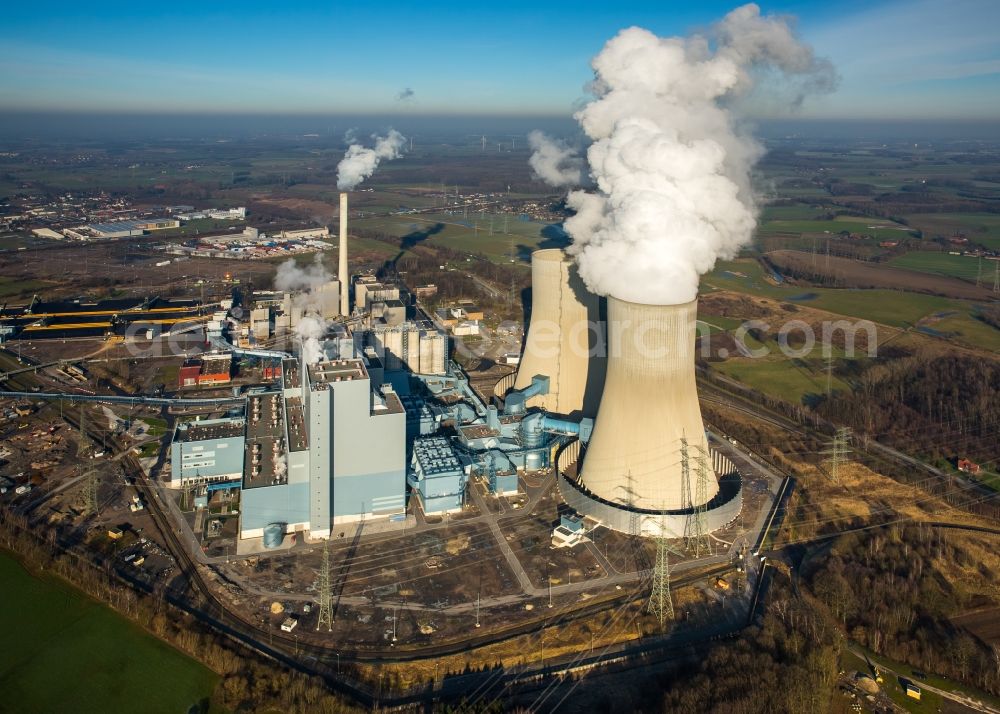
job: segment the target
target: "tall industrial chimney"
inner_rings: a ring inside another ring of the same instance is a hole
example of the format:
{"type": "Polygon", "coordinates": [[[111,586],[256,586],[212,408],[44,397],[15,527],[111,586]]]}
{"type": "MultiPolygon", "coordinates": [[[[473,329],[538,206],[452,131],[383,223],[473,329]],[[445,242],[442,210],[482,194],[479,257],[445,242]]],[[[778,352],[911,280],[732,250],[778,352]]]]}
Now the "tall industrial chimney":
{"type": "Polygon", "coordinates": [[[588,291],[579,276],[574,265],[561,249],[545,249],[532,252],[532,310],[525,343],[513,389],[522,389],[529,386],[536,375],[549,377],[549,393],[534,396],[527,400],[527,406],[536,406],[553,413],[590,417],[594,417],[604,381],[605,351],[603,336],[604,326],[599,313],[599,298],[588,291]]]}
{"type": "Polygon", "coordinates": [[[604,501],[647,510],[679,510],[704,505],[718,493],[719,487],[709,454],[694,378],[697,301],[676,305],[644,305],[608,297],[608,357],[605,384],[591,439],[583,457],[579,484],[604,501]],[[703,503],[697,503],[699,463],[703,454],[710,474],[701,492],[703,503]]]}
{"type": "Polygon", "coordinates": [[[347,192],[340,192],[339,240],[339,255],[338,278],[340,285],[340,311],[342,316],[349,317],[349,290],[347,248],[347,232],[348,198],[347,192]]]}

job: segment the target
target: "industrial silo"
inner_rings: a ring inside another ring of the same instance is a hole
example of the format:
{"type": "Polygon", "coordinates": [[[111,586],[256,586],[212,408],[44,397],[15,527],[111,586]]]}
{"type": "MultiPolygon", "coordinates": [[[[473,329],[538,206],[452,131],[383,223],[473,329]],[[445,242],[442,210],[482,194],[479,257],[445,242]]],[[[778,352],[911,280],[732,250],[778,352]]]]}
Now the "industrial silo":
{"type": "Polygon", "coordinates": [[[282,523],[269,523],[263,530],[263,546],[267,549],[275,549],[280,547],[283,541],[286,524],[282,523]]]}
{"type": "Polygon", "coordinates": [[[720,491],[704,431],[695,381],[695,349],[697,301],[676,305],[644,305],[608,297],[608,320],[609,352],[605,384],[592,435],[583,458],[579,484],[600,499],[641,509],[660,510],[688,509],[708,502],[720,491]],[[702,489],[698,488],[699,468],[703,465],[708,474],[702,489]]]}
{"type": "Polygon", "coordinates": [[[433,334],[429,333],[425,333],[420,335],[419,344],[419,370],[415,370],[422,374],[429,374],[433,373],[433,347],[432,342],[433,338],[433,334]]]}
{"type": "Polygon", "coordinates": [[[392,328],[384,330],[380,333],[384,348],[384,365],[386,370],[398,370],[402,368],[403,346],[403,333],[401,329],[392,328]]]}
{"type": "Polygon", "coordinates": [[[406,332],[404,337],[403,354],[403,360],[405,364],[411,371],[420,373],[419,357],[420,331],[415,327],[410,327],[406,332]]]}
{"type": "Polygon", "coordinates": [[[438,333],[432,336],[432,368],[429,373],[436,374],[445,374],[446,370],[447,338],[445,335],[438,333]]]}
{"type": "Polygon", "coordinates": [[[513,389],[522,389],[529,386],[536,375],[549,376],[549,393],[531,397],[526,403],[554,413],[592,417],[596,411],[604,379],[605,349],[599,298],[586,289],[573,264],[561,249],[544,249],[532,253],[532,306],[529,326],[513,389]]]}

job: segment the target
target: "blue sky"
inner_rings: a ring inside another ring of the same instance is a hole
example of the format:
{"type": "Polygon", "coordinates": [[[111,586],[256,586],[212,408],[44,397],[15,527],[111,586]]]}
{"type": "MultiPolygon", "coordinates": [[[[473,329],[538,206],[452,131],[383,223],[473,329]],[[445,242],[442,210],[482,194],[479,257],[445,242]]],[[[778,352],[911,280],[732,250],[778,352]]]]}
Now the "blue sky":
{"type": "MultiPolygon", "coordinates": [[[[567,114],[583,95],[582,85],[590,78],[589,60],[617,30],[636,23],[663,35],[683,34],[705,27],[736,5],[717,2],[505,2],[488,5],[452,2],[308,3],[134,2],[123,3],[15,3],[5,8],[0,34],[0,109],[167,112],[567,114]],[[403,88],[413,89],[411,100],[396,99],[403,88]]],[[[836,65],[842,81],[837,94],[811,100],[800,112],[808,118],[1000,119],[1000,4],[994,0],[914,0],[891,2],[781,0],[761,3],[763,11],[795,15],[800,35],[836,65]]]]}

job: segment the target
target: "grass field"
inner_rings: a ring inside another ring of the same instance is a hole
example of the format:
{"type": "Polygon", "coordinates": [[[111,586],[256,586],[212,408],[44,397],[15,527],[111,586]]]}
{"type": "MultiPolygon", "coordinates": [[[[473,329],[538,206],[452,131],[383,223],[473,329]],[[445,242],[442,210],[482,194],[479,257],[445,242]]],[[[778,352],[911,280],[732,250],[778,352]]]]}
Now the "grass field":
{"type": "Polygon", "coordinates": [[[34,280],[23,280],[16,278],[4,277],[0,277],[0,298],[4,298],[15,297],[21,295],[29,295],[34,292],[50,287],[50,283],[44,281],[34,280]]]}
{"type": "Polygon", "coordinates": [[[702,290],[723,289],[765,297],[822,310],[852,318],[867,319],[889,326],[905,328],[913,327],[922,320],[930,320],[929,327],[941,333],[954,333],[950,338],[967,345],[991,351],[1000,351],[1000,332],[974,317],[977,310],[975,303],[967,301],[895,290],[858,290],[776,285],[765,280],[759,264],[753,259],[739,259],[735,261],[720,262],[712,273],[703,278],[702,290]]]}
{"type": "Polygon", "coordinates": [[[764,220],[757,231],[762,235],[779,233],[784,234],[833,235],[845,231],[862,235],[866,235],[879,240],[900,239],[906,237],[911,229],[885,220],[846,216],[831,220],[764,220]]]}
{"type": "Polygon", "coordinates": [[[3,584],[4,606],[0,611],[0,690],[3,694],[0,710],[24,712],[74,712],[79,714],[136,711],[178,714],[209,696],[218,678],[211,671],[136,627],[118,615],[55,579],[31,577],[10,555],[0,552],[0,580],[3,584]]]}
{"type": "Polygon", "coordinates": [[[932,274],[942,275],[975,281],[981,266],[982,276],[992,282],[995,261],[982,261],[980,267],[980,260],[974,257],[951,255],[947,253],[917,251],[904,254],[890,260],[889,264],[895,267],[906,268],[932,274]]]}
{"type": "Polygon", "coordinates": [[[814,205],[797,204],[789,206],[767,206],[762,211],[760,219],[762,222],[773,221],[809,221],[816,218],[824,212],[823,207],[815,207],[814,205]]]}
{"type": "Polygon", "coordinates": [[[902,327],[914,324],[922,318],[935,312],[959,309],[968,311],[968,306],[962,301],[921,294],[887,290],[861,290],[822,288],[808,288],[768,283],[756,261],[749,259],[741,259],[736,261],[720,262],[714,271],[703,279],[704,286],[738,291],[793,302],[843,315],[868,319],[888,325],[902,327]],[[800,302],[794,298],[808,296],[813,296],[800,302]]]}
{"type": "MultiPolygon", "coordinates": [[[[826,376],[821,370],[798,364],[796,360],[786,358],[781,352],[767,357],[758,359],[744,357],[726,360],[725,362],[713,364],[713,368],[764,393],[779,397],[791,403],[801,404],[806,396],[825,394],[826,388],[826,376]]],[[[831,389],[845,391],[851,388],[835,376],[831,381],[831,389]]],[[[773,351],[775,345],[769,345],[773,351]]]]}
{"type": "Polygon", "coordinates": [[[543,223],[524,221],[509,216],[505,219],[503,215],[477,214],[465,216],[442,214],[409,215],[386,218],[356,219],[352,224],[354,228],[379,231],[395,237],[419,236],[418,241],[449,248],[458,251],[484,254],[495,262],[509,262],[512,255],[520,262],[530,262],[530,251],[555,244],[549,236],[557,230],[543,223]]]}
{"type": "Polygon", "coordinates": [[[930,214],[911,214],[904,217],[912,227],[923,231],[925,239],[931,239],[937,236],[949,237],[961,232],[971,241],[982,244],[993,250],[1000,249],[1000,214],[988,213],[932,213],[930,214]]]}

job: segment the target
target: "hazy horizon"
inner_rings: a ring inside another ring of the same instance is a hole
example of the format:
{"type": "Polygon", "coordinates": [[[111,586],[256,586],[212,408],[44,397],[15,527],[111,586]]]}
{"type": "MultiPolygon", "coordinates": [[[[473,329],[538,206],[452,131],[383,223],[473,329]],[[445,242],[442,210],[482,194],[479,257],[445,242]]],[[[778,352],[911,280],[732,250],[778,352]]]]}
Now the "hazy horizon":
{"type": "MultiPolygon", "coordinates": [[[[180,0],[167,6],[112,2],[95,7],[72,3],[51,5],[21,4],[6,8],[0,35],[0,105],[8,110],[96,112],[198,112],[438,115],[443,113],[527,115],[558,115],[570,112],[586,94],[585,85],[592,79],[591,60],[621,29],[637,24],[663,37],[702,34],[739,3],[714,0],[694,5],[643,0],[583,7],[559,0],[541,5],[514,0],[499,9],[432,0],[418,5],[389,0],[376,6],[316,6],[291,0],[279,9],[257,1],[204,4],[180,0]]],[[[831,62],[841,78],[836,93],[806,99],[800,115],[815,119],[1000,119],[1000,45],[995,38],[1000,6],[987,0],[887,0],[826,3],[815,0],[775,0],[761,3],[762,13],[789,16],[802,40],[831,62]]],[[[761,117],[783,117],[783,102],[765,96],[752,113],[761,117]]]]}
{"type": "MultiPolygon", "coordinates": [[[[438,142],[463,136],[474,144],[482,135],[494,143],[525,137],[531,130],[540,129],[557,136],[574,137],[580,132],[570,113],[559,115],[423,114],[366,114],[166,113],[144,112],[125,113],[0,111],[0,141],[9,142],[40,140],[88,141],[121,140],[236,140],[308,138],[341,141],[348,130],[364,133],[395,128],[418,144],[422,141],[438,142]]],[[[837,120],[794,117],[782,119],[762,119],[754,122],[755,133],[766,139],[796,137],[808,139],[907,140],[1000,140],[1000,123],[981,120],[837,120]]]]}

